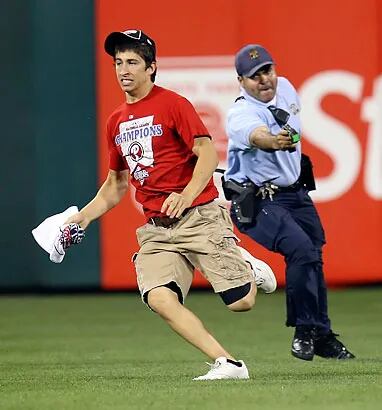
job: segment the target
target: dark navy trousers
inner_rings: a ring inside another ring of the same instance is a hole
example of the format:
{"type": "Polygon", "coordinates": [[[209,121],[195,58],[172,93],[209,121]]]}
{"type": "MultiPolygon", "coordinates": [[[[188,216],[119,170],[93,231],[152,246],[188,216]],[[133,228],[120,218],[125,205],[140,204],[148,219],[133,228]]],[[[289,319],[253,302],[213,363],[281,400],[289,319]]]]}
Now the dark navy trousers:
{"type": "Polygon", "coordinates": [[[280,192],[273,196],[273,202],[269,198],[256,200],[254,206],[258,208],[258,215],[252,224],[241,224],[236,218],[232,211],[231,215],[234,223],[241,232],[249,236],[254,240],[269,250],[283,255],[286,263],[286,292],[287,326],[306,325],[316,326],[318,333],[327,333],[330,329],[330,321],[328,316],[327,297],[327,290],[323,272],[322,247],[325,243],[325,234],[317,211],[306,189],[302,188],[295,192],[280,192]]]}

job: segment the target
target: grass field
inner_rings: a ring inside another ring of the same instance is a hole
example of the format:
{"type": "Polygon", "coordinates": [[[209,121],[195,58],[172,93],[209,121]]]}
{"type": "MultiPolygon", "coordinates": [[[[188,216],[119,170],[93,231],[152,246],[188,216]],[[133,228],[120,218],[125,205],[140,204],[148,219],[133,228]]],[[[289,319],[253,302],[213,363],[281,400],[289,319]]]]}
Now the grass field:
{"type": "Polygon", "coordinates": [[[159,318],[142,305],[137,294],[64,295],[42,296],[0,296],[0,341],[0,409],[246,409],[294,409],[382,409],[382,288],[331,291],[329,295],[331,316],[334,330],[341,333],[341,338],[357,356],[356,361],[338,362],[315,358],[313,362],[306,362],[293,358],[289,352],[292,330],[284,326],[284,295],[282,290],[272,295],[259,295],[256,308],[251,312],[239,314],[228,312],[218,297],[209,292],[191,293],[186,304],[203,319],[208,327],[231,352],[246,361],[251,373],[250,381],[194,382],[191,377],[205,373],[204,356],[171,332],[159,318]]]}

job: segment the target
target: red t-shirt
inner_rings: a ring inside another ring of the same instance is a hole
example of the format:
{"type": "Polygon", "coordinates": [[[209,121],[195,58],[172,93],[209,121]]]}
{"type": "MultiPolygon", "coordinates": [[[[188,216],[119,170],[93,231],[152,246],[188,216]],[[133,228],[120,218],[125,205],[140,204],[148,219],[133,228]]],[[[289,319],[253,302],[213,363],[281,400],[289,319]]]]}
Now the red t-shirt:
{"type": "MultiPolygon", "coordinates": [[[[164,201],[171,192],[181,192],[191,179],[197,158],[193,153],[194,138],[210,135],[191,103],[185,98],[169,90],[154,85],[150,93],[144,98],[133,104],[124,103],[113,112],[107,121],[107,135],[109,151],[109,168],[116,171],[129,169],[132,183],[136,189],[136,200],[142,204],[144,212],[147,218],[161,215],[160,210],[164,201]]],[[[211,201],[219,195],[211,177],[204,190],[195,200],[191,206],[194,206],[211,201]]]]}

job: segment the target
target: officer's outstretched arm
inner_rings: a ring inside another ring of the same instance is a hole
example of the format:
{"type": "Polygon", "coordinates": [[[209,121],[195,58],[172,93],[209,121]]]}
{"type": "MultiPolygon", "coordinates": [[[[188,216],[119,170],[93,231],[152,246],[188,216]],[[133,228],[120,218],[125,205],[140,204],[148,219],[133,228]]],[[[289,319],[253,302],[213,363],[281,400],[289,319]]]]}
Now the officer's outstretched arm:
{"type": "Polygon", "coordinates": [[[287,150],[296,146],[292,142],[291,138],[286,130],[282,130],[276,135],[271,134],[266,126],[262,126],[257,128],[252,131],[249,138],[251,145],[257,148],[264,149],[283,150],[287,150]]]}

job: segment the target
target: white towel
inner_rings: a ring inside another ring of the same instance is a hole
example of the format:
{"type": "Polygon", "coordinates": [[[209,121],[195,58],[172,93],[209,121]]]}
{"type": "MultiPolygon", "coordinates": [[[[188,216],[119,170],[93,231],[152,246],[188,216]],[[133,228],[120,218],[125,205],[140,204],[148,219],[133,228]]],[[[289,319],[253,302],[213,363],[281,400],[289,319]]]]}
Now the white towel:
{"type": "Polygon", "coordinates": [[[47,218],[34,229],[32,230],[32,234],[37,243],[50,255],[50,261],[57,263],[61,263],[65,256],[65,252],[62,246],[58,240],[61,234],[60,228],[65,222],[68,218],[78,212],[78,206],[71,206],[61,213],[51,216],[47,218]]]}

